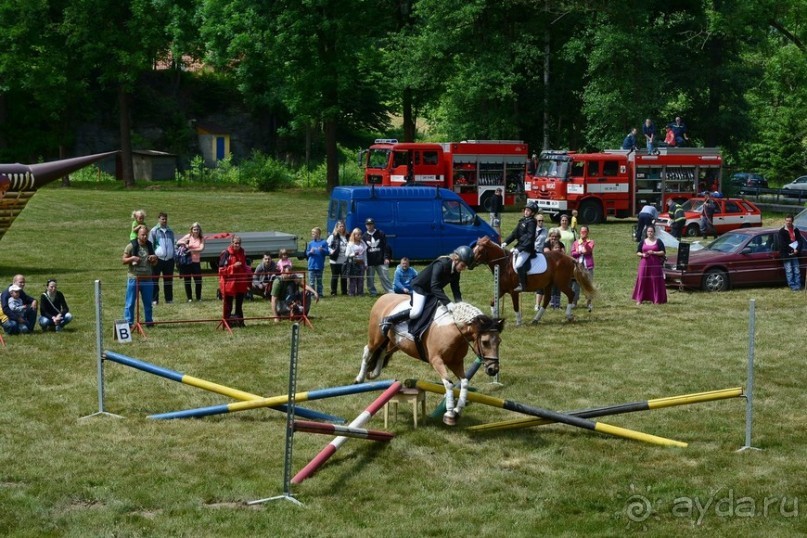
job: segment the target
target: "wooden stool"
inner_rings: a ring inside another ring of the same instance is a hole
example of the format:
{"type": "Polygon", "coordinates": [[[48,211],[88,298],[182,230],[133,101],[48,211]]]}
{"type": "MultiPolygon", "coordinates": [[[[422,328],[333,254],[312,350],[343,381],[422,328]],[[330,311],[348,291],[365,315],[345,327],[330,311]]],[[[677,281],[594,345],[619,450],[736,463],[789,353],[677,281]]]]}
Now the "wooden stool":
{"type": "Polygon", "coordinates": [[[384,427],[388,428],[389,408],[390,405],[394,405],[395,420],[397,421],[398,407],[398,403],[411,403],[413,407],[414,417],[414,427],[417,428],[418,422],[418,417],[419,411],[425,418],[426,392],[416,388],[401,388],[399,392],[394,395],[384,406],[384,427]]]}

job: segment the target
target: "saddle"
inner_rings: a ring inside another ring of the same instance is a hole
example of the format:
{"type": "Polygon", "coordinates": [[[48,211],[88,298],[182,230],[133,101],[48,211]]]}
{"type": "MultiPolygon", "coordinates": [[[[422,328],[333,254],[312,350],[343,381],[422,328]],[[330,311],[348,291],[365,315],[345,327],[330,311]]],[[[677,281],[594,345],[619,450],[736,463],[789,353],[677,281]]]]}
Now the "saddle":
{"type": "MultiPolygon", "coordinates": [[[[535,253],[528,259],[526,263],[528,266],[527,275],[544,273],[547,269],[547,265],[546,256],[542,253],[535,253]]],[[[511,261],[513,269],[517,271],[515,265],[517,257],[516,250],[512,250],[511,261]]]]}

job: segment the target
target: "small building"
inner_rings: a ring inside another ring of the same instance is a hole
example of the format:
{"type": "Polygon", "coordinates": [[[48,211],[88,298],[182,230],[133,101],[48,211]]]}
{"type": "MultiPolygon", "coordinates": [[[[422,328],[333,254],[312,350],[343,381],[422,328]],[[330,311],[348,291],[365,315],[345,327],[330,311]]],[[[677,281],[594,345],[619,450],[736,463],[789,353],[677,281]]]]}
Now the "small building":
{"type": "Polygon", "coordinates": [[[153,150],[133,150],[132,154],[134,178],[138,180],[174,180],[176,176],[177,166],[177,156],[174,154],[153,150]]]}
{"type": "Polygon", "coordinates": [[[216,166],[218,161],[225,159],[231,154],[230,144],[231,140],[230,134],[226,129],[212,123],[202,123],[200,122],[195,124],[199,144],[206,166],[212,168],[216,166]]]}

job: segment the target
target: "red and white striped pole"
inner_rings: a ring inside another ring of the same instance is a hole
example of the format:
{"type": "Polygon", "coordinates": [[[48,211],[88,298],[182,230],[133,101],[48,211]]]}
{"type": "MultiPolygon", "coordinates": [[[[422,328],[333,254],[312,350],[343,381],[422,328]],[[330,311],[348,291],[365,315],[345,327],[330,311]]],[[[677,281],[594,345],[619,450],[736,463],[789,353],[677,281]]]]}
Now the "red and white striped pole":
{"type": "MultiPolygon", "coordinates": [[[[323,465],[338,449],[349,438],[345,436],[339,436],[333,440],[314,458],[301,470],[292,478],[291,483],[298,484],[313,475],[319,467],[323,465]]],[[[375,413],[380,409],[394,396],[398,393],[402,386],[401,382],[396,381],[386,390],[355,419],[347,426],[350,428],[360,428],[370,420],[375,413]]]]}

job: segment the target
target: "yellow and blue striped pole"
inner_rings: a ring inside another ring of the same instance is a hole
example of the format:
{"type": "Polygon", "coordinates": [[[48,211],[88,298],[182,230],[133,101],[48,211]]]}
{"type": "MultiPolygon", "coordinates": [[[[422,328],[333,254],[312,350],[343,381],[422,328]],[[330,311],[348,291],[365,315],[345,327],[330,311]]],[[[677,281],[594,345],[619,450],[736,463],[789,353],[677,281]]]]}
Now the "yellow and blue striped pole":
{"type": "MultiPolygon", "coordinates": [[[[195,418],[267,407],[275,407],[289,403],[289,394],[265,398],[261,398],[233,403],[152,415],[148,417],[156,420],[186,418],[195,418]]],[[[379,381],[342,386],[295,393],[295,402],[302,402],[332,397],[388,389],[395,381],[393,380],[379,381]]],[[[295,404],[295,413],[297,408],[295,404]]]]}
{"type": "MultiPolygon", "coordinates": [[[[590,418],[657,409],[741,397],[745,394],[742,387],[688,394],[615,405],[583,410],[571,411],[566,414],[583,418],[590,418]]],[[[498,431],[531,427],[549,424],[554,422],[543,418],[521,418],[470,427],[466,429],[474,432],[491,431],[498,431]]]]}
{"type": "MultiPolygon", "coordinates": [[[[105,359],[167,379],[215,393],[227,396],[237,400],[245,401],[262,400],[264,397],[191,376],[144,361],[111,351],[106,351],[102,354],[105,359]]],[[[316,411],[295,406],[295,414],[305,418],[324,420],[331,422],[346,423],[345,419],[316,411]]],[[[286,411],[286,406],[282,403],[272,408],[282,411],[286,411]]]]}
{"type": "MultiPolygon", "coordinates": [[[[469,392],[466,397],[470,401],[534,416],[577,427],[616,436],[664,446],[686,447],[687,443],[648,434],[599,422],[589,420],[529,405],[493,397],[477,393],[469,392]]],[[[445,392],[445,388],[437,384],[416,380],[407,380],[404,385],[408,387],[414,386],[419,389],[440,394],[445,392]]]]}

